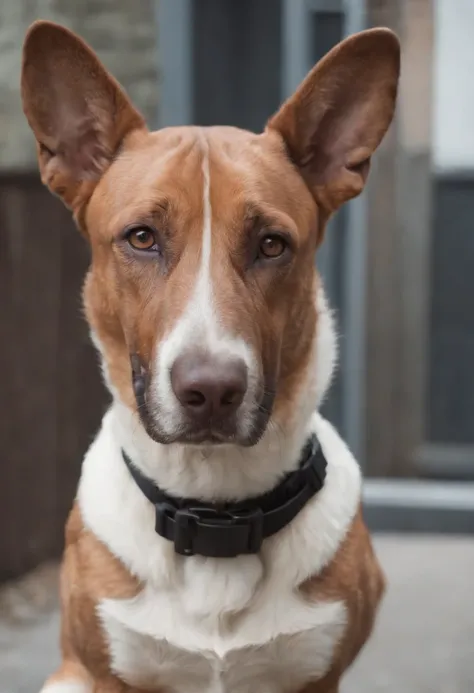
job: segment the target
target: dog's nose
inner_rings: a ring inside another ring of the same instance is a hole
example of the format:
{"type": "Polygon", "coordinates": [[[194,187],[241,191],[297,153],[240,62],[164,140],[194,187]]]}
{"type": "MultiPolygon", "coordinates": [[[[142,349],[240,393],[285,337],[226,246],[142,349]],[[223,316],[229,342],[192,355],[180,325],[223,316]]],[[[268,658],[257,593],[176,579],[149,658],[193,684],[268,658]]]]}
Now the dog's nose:
{"type": "Polygon", "coordinates": [[[247,389],[247,368],[243,360],[233,357],[213,357],[201,352],[191,352],[178,357],[171,368],[171,382],[172,388],[178,400],[189,415],[198,422],[208,423],[211,419],[222,419],[234,413],[241,404],[247,389]]]}

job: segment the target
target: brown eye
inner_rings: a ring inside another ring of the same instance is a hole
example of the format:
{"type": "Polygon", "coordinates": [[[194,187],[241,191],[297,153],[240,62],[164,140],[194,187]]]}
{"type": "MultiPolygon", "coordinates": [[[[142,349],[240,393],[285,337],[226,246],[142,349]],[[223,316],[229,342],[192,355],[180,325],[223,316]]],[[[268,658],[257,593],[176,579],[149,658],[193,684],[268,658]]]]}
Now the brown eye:
{"type": "Polygon", "coordinates": [[[266,258],[272,259],[280,257],[284,252],[287,246],[286,241],[279,236],[274,234],[270,234],[263,237],[260,242],[259,247],[260,255],[266,258]]]}
{"type": "Polygon", "coordinates": [[[145,226],[132,228],[127,235],[127,241],[135,250],[152,250],[157,249],[156,239],[153,230],[145,226]]]}

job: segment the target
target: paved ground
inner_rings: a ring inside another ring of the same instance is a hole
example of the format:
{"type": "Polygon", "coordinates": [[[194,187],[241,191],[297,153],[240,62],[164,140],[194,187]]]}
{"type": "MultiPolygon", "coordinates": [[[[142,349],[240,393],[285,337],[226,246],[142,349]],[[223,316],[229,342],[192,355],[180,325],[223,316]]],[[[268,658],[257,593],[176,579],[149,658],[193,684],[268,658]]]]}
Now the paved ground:
{"type": "MultiPolygon", "coordinates": [[[[376,547],[389,579],[390,585],[376,631],[370,643],[344,682],[341,693],[474,693],[474,539],[447,537],[381,536],[376,538],[376,547]]],[[[11,595],[0,604],[0,693],[37,693],[45,676],[57,662],[57,615],[47,589],[37,594],[31,585],[21,590],[27,593],[27,600],[23,600],[23,593],[11,595]],[[34,613],[30,607],[31,591],[35,605],[34,613]]]]}
{"type": "Polygon", "coordinates": [[[474,693],[474,538],[410,537],[377,537],[376,547],[389,581],[389,587],[376,630],[367,647],[348,675],[340,693],[474,693]]]}

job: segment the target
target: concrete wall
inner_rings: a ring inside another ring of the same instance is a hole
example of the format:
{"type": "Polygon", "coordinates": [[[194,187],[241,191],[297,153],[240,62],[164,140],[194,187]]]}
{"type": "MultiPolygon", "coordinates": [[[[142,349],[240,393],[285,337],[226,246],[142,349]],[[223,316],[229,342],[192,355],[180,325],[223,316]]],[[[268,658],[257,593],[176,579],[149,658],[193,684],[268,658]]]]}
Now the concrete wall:
{"type": "Polygon", "coordinates": [[[157,117],[157,56],[154,0],[16,0],[1,0],[0,5],[0,171],[27,170],[36,166],[33,140],[22,113],[19,95],[21,48],[25,32],[30,23],[39,18],[54,20],[71,28],[88,41],[97,52],[107,67],[122,83],[151,125],[155,125],[157,117]]]}

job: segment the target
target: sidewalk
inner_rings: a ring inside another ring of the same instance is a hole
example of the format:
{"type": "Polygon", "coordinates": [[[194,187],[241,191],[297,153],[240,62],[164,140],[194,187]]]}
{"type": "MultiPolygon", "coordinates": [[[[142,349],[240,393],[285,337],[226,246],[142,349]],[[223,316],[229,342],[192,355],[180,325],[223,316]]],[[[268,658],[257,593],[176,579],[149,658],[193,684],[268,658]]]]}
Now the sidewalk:
{"type": "MultiPolygon", "coordinates": [[[[389,587],[375,634],[342,685],[341,693],[474,693],[474,538],[398,536],[378,536],[375,541],[376,548],[389,580],[389,587]]],[[[0,693],[37,693],[45,677],[57,663],[57,640],[58,622],[57,613],[46,596],[40,596],[36,616],[22,608],[20,599],[15,626],[10,618],[0,618],[0,693]]]]}
{"type": "Polygon", "coordinates": [[[374,543],[389,580],[388,590],[374,635],[342,686],[341,693],[474,693],[474,537],[420,537],[406,535],[378,537],[374,543]]]}

